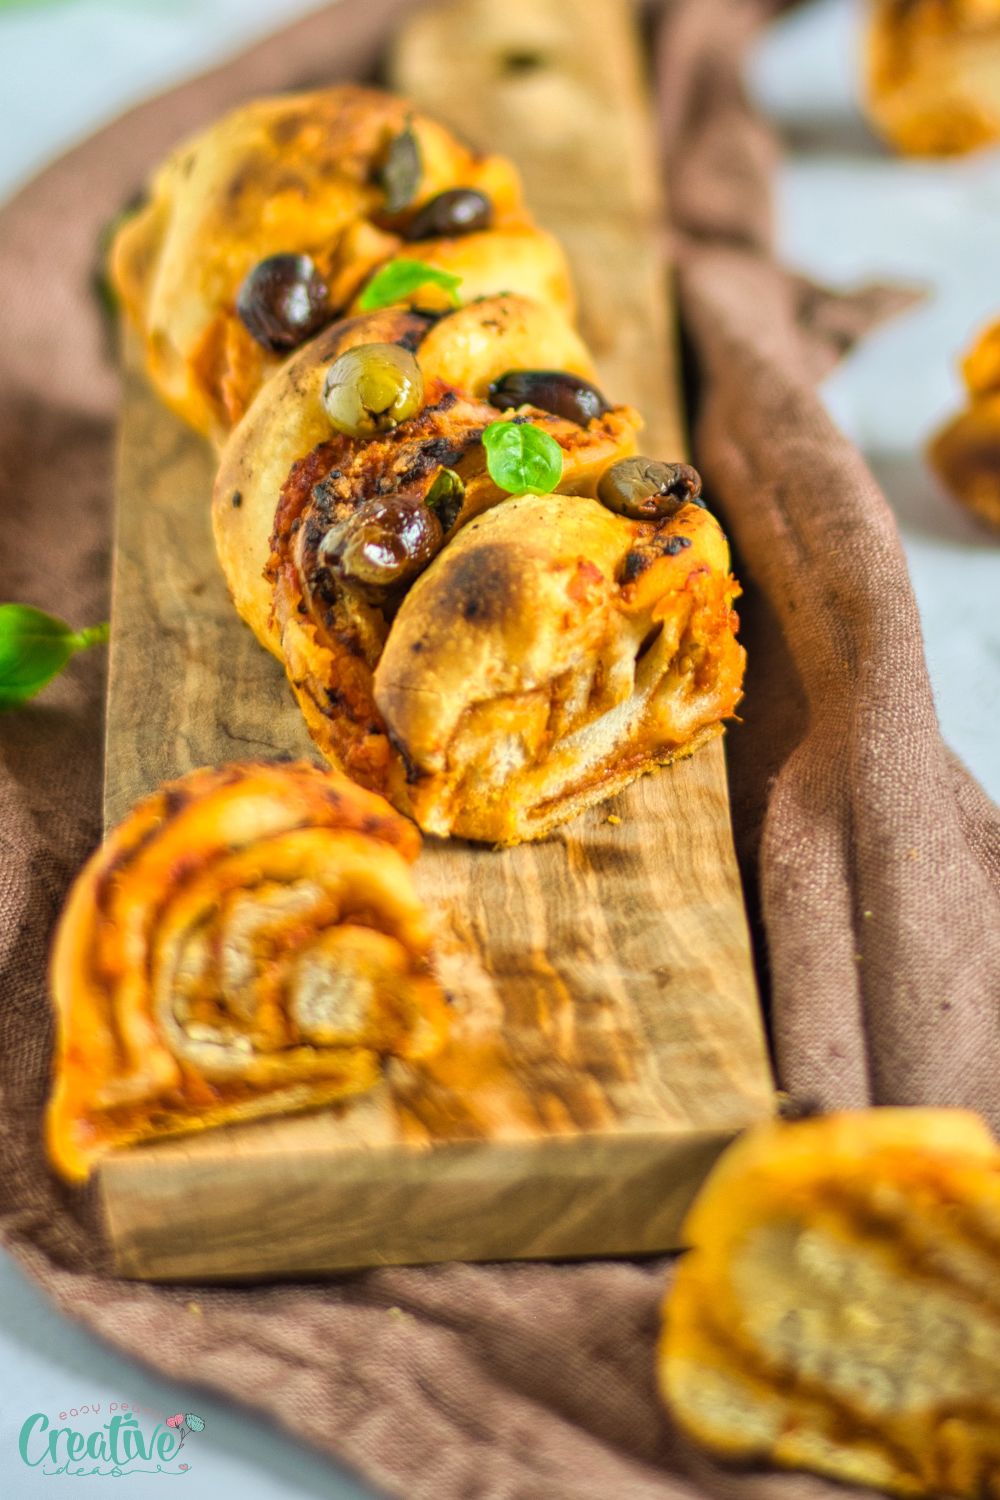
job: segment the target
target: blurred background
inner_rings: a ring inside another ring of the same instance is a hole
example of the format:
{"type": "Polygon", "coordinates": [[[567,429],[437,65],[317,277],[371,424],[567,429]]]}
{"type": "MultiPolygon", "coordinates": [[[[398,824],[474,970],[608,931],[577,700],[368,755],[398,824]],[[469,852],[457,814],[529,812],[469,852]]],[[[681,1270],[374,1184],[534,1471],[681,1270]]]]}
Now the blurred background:
{"type": "MultiPolygon", "coordinates": [[[[963,404],[957,361],[983,324],[1000,314],[1000,149],[944,161],[893,156],[867,129],[858,107],[862,0],[811,0],[774,26],[752,58],[751,87],[786,142],[778,201],[780,239],[786,259],[810,275],[843,287],[879,277],[922,287],[927,295],[919,306],[876,331],[825,383],[825,396],[836,420],[862,449],[896,511],[920,607],[932,680],[946,739],[994,797],[1000,796],[1000,546],[945,493],[926,466],[922,449],[930,433],[963,404]]],[[[143,97],[213,63],[313,7],[298,0],[0,0],[0,197],[5,197],[66,147],[143,97]]],[[[231,1490],[247,1500],[355,1500],[372,1492],[246,1416],[185,1388],[148,1377],[52,1312],[6,1258],[0,1258],[0,1493],[21,1500],[49,1482],[16,1458],[16,1435],[26,1414],[123,1399],[163,1412],[199,1410],[208,1420],[183,1490],[190,1500],[205,1500],[231,1490]]]]}

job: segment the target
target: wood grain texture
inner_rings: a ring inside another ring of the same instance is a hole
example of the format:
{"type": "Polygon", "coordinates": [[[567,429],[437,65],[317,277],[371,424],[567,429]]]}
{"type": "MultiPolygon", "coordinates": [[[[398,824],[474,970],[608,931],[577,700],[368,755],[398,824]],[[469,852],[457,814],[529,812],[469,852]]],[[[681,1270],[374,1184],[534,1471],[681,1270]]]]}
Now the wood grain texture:
{"type": "MultiPolygon", "coordinates": [[[[721,740],[686,761],[638,784],[539,843],[501,852],[429,839],[415,869],[419,888],[440,922],[440,974],[455,1002],[455,1031],[445,1054],[420,1068],[394,1063],[378,1090],[340,1110],[234,1128],[117,1154],[101,1169],[102,1196],[120,1271],[160,1279],[217,1279],[318,1273],[382,1263],[644,1253],[673,1247],[682,1215],[713,1157],[737,1128],[771,1109],[772,1092],[731,838],[721,740]]],[[[597,351],[606,389],[651,414],[648,451],[677,456],[681,429],[663,273],[656,250],[657,194],[630,10],[618,0],[459,0],[417,17],[398,44],[397,84],[472,136],[517,157],[539,217],[567,243],[581,290],[582,329],[597,351]]],[[[279,668],[239,622],[227,599],[209,539],[210,452],[160,408],[139,376],[130,373],[125,394],[109,701],[106,812],[109,825],[156,782],[196,765],[245,756],[309,753],[308,738],[279,668]]]]}
{"type": "Polygon", "coordinates": [[[579,324],[613,400],[634,404],[645,416],[647,450],[662,458],[678,458],[684,450],[682,411],[673,326],[665,289],[664,215],[633,0],[448,0],[419,13],[397,39],[392,80],[400,90],[479,147],[509,155],[519,167],[533,214],[562,241],[579,290],[579,324]]]}

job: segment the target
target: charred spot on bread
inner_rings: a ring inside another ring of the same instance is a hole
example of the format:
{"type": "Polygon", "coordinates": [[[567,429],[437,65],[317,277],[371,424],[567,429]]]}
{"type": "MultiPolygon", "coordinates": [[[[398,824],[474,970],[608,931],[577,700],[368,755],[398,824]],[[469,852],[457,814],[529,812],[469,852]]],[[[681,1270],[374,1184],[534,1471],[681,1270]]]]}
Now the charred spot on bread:
{"type": "Polygon", "coordinates": [[[461,618],[475,625],[477,629],[487,630],[500,625],[516,607],[521,590],[522,574],[516,559],[507,547],[473,547],[451,564],[445,575],[445,583],[440,599],[435,599],[435,611],[439,613],[438,625],[448,619],[461,618]]]}
{"type": "Polygon", "coordinates": [[[678,532],[675,528],[677,524],[684,524],[683,518],[672,519],[653,530],[643,524],[639,525],[633,546],[626,554],[620,566],[617,580],[620,586],[625,587],[634,582],[660,558],[666,556],[677,556],[692,546],[691,538],[678,532]]]}
{"type": "Polygon", "coordinates": [[[619,581],[623,584],[631,583],[637,578],[651,565],[653,558],[649,553],[641,551],[630,551],[625,557],[621,567],[619,581]]]}
{"type": "Polygon", "coordinates": [[[433,315],[421,313],[415,315],[421,319],[424,326],[419,328],[413,327],[409,328],[393,341],[411,353],[416,354],[434,320],[433,315]]]}
{"type": "Polygon", "coordinates": [[[428,773],[417,766],[401,737],[394,733],[391,727],[385,726],[384,732],[390,745],[402,764],[406,784],[412,787],[427,777],[428,773]]]}
{"type": "MultiPolygon", "coordinates": [[[[234,171],[225,188],[225,196],[227,204],[234,209],[260,171],[260,164],[256,156],[251,156],[238,170],[234,171]]],[[[192,167],[195,159],[191,157],[192,167]]]]}
{"type": "Polygon", "coordinates": [[[425,406],[424,411],[430,413],[446,413],[452,410],[458,402],[459,396],[455,389],[448,387],[444,387],[436,401],[425,406]]]}

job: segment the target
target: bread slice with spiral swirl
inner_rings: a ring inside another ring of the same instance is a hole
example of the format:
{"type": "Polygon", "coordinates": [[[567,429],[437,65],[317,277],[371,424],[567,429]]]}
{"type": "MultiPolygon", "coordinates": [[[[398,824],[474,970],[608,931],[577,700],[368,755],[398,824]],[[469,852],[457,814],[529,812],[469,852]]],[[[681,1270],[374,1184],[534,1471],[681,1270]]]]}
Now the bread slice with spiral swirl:
{"type": "Polygon", "coordinates": [[[420,846],[419,833],[381,799],[339,776],[302,762],[272,765],[245,763],[195,771],[141,801],[84,867],[69,897],[55,942],[50,976],[58,1026],[54,1087],[47,1116],[47,1150],[56,1169],[71,1182],[85,1179],[102,1153],[136,1141],[327,1104],[374,1086],[387,1059],[431,1055],[444,1039],[447,1010],[431,965],[432,930],[409,873],[420,846]]]}
{"type": "Polygon", "coordinates": [[[887,1108],[757,1126],[725,1153],[697,1199],[683,1231],[689,1245],[667,1299],[659,1368],[662,1391],[676,1418],[695,1437],[728,1459],[819,1470],[840,1480],[911,1496],[1000,1497],[1000,1153],[979,1117],[959,1110],[887,1108]]]}

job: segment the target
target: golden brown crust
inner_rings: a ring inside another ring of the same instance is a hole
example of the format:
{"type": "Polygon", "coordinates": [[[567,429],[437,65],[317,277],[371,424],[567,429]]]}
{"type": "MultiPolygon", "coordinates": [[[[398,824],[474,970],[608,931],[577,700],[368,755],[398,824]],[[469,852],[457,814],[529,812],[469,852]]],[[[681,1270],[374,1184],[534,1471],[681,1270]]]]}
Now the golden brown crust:
{"type": "Polygon", "coordinates": [[[142,801],[89,861],[73,887],[58,929],[50,973],[58,1027],[54,1088],[47,1115],[47,1146],[54,1167],[70,1181],[83,1180],[104,1151],[140,1140],[329,1103],[377,1083],[383,1058],[423,1056],[439,1047],[446,1026],[443,996],[430,968],[431,930],[407,868],[419,851],[419,834],[381,799],[342,778],[302,762],[282,765],[244,764],[193,772],[142,801]]]}
{"type": "Polygon", "coordinates": [[[532,223],[523,205],[517,172],[503,157],[477,155],[403,100],[352,84],[315,93],[258,100],[230,114],[175,151],[153,178],[148,201],[117,233],[110,259],[111,277],[127,315],[141,335],[150,377],[160,396],[190,424],[215,437],[222,437],[245,411],[261,383],[281,362],[255,342],[235,314],[235,299],[243,279],[260,260],[282,252],[311,254],[331,291],[331,315],[347,308],[373,270],[399,252],[462,274],[465,299],[506,289],[542,296],[568,314],[572,312],[572,289],[561,248],[532,223]],[[408,244],[400,237],[416,209],[440,192],[458,186],[482,191],[494,206],[491,231],[408,244]],[[408,128],[417,140],[421,162],[419,189],[410,207],[387,215],[384,190],[374,178],[390,141],[408,128]]]}
{"type": "Polygon", "coordinates": [[[705,1184],[683,1229],[687,1246],[666,1301],[658,1367],[661,1389],[675,1417],[690,1434],[727,1459],[818,1470],[837,1479],[912,1496],[947,1495],[972,1500],[1000,1496],[1000,1155],[981,1119],[958,1110],[882,1109],[756,1126],[725,1153],[705,1184]]]}
{"type": "Polygon", "coordinates": [[[960,154],[1000,141],[1000,0],[872,0],[867,43],[866,105],[873,124],[899,151],[934,156],[960,154]]]}

